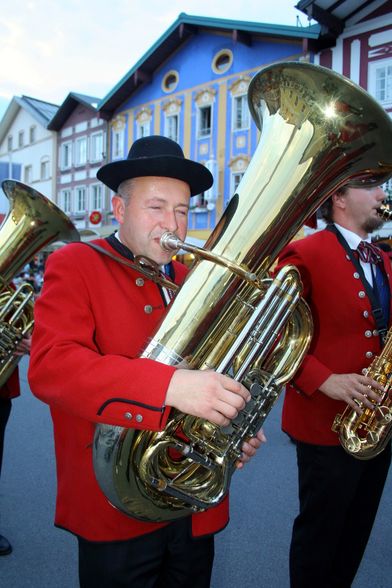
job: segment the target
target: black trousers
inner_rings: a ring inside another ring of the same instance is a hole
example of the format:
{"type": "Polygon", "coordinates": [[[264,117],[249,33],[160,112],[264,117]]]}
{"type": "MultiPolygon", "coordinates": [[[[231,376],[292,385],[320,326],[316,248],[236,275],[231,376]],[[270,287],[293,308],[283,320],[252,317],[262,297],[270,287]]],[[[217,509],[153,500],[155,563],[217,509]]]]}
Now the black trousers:
{"type": "Polygon", "coordinates": [[[382,494],[391,459],[391,444],[378,456],[370,460],[363,461],[352,457],[339,446],[321,446],[297,443],[300,513],[294,522],[290,552],[290,576],[292,588],[350,588],[359,566],[369,538],[382,494]]]}
{"type": "Polygon", "coordinates": [[[0,475],[1,473],[2,463],[3,457],[4,441],[6,425],[11,411],[12,403],[10,399],[4,399],[0,398],[0,475]]]}
{"type": "Polygon", "coordinates": [[[81,588],[209,588],[214,554],[214,536],[192,538],[190,532],[190,517],[171,523],[157,531],[130,540],[117,542],[97,543],[78,538],[79,546],[79,579],[81,588]]]}

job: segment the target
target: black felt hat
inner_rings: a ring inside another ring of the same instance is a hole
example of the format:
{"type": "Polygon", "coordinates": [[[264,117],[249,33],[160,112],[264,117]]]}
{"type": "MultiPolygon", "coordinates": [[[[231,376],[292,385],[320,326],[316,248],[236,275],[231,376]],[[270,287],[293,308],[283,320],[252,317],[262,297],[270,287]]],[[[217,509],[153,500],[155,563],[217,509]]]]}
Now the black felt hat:
{"type": "Polygon", "coordinates": [[[97,178],[115,192],[123,181],[141,176],[161,176],[183,180],[190,186],[191,197],[207,190],[212,186],[213,178],[209,170],[202,164],[185,158],[182,149],[174,140],[158,135],[153,135],[136,140],[129,151],[127,159],[109,163],[101,167],[97,173],[97,178]]]}

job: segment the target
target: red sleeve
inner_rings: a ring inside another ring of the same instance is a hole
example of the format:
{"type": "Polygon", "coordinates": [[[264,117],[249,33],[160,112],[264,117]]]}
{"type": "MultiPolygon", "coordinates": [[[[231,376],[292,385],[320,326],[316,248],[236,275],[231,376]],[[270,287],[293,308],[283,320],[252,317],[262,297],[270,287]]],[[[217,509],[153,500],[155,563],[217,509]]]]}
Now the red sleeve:
{"type": "MultiPolygon", "coordinates": [[[[312,354],[312,346],[311,344],[309,352],[304,358],[302,363],[291,383],[298,390],[309,396],[316,392],[323,383],[332,373],[328,367],[312,354]]],[[[311,305],[311,295],[312,289],[311,274],[303,258],[296,242],[291,242],[281,253],[275,270],[276,274],[282,266],[293,265],[299,270],[303,286],[302,297],[311,305]]]]}
{"type": "MultiPolygon", "coordinates": [[[[110,337],[103,353],[96,342],[98,324],[103,331],[109,308],[117,310],[123,299],[118,297],[125,288],[114,279],[92,282],[91,258],[94,264],[105,266],[105,262],[89,257],[96,252],[84,254],[84,250],[75,248],[73,253],[59,251],[49,257],[47,264],[43,290],[35,305],[35,326],[33,334],[29,373],[29,381],[33,393],[45,402],[85,420],[120,426],[156,430],[164,428],[170,410],[164,406],[167,389],[175,368],[147,359],[133,358],[124,354],[108,352],[112,345],[110,337]],[[106,297],[106,305],[101,309],[99,301],[106,297]],[[130,414],[138,417],[130,422],[130,414]],[[88,261],[82,261],[87,255],[88,261]]],[[[114,338],[130,337],[129,331],[137,333],[144,328],[143,324],[148,317],[129,317],[124,309],[124,322],[115,325],[114,338]]],[[[117,270],[117,265],[113,271],[116,275],[129,270],[117,270]]],[[[127,310],[132,311],[133,305],[128,303],[127,310]]]]}

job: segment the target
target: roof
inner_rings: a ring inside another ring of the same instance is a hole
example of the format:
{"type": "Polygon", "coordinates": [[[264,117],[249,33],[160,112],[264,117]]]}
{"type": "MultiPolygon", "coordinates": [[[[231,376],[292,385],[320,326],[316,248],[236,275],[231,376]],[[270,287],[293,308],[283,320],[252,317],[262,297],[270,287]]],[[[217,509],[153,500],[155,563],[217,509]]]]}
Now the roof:
{"type": "Polygon", "coordinates": [[[108,119],[114,110],[118,107],[135,91],[143,84],[151,80],[153,72],[175,51],[192,36],[203,30],[216,31],[220,32],[225,31],[230,33],[235,41],[243,43],[250,44],[252,35],[261,35],[280,38],[317,39],[320,31],[319,24],[305,27],[299,26],[288,26],[255,22],[249,22],[188,15],[182,12],[177,19],[156,42],[128,72],[97,106],[102,116],[108,119]]]}
{"type": "Polygon", "coordinates": [[[95,97],[72,92],[68,94],[68,95],[53,117],[50,121],[47,127],[50,130],[58,131],[62,127],[77,105],[81,104],[96,113],[98,104],[100,102],[100,98],[95,97]]]}
{"type": "Polygon", "coordinates": [[[25,110],[43,127],[47,129],[49,121],[50,121],[58,110],[59,106],[52,103],[50,103],[34,98],[23,95],[13,97],[3,117],[0,122],[0,142],[2,142],[16,116],[21,108],[25,110]]]}
{"type": "Polygon", "coordinates": [[[344,30],[347,26],[351,26],[379,10],[388,11],[392,11],[392,0],[301,0],[297,3],[296,8],[308,16],[309,19],[313,19],[321,25],[321,29],[320,38],[326,40],[335,40],[344,30]]]}

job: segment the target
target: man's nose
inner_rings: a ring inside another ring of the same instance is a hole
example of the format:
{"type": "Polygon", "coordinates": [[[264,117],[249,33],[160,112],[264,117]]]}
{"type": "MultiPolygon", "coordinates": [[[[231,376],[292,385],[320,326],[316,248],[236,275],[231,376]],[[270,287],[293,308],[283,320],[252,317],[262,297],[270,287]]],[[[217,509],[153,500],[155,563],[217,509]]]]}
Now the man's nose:
{"type": "Polygon", "coordinates": [[[178,227],[176,215],[174,210],[168,210],[165,212],[165,216],[163,220],[163,224],[165,229],[171,232],[174,232],[178,227]]]}
{"type": "Polygon", "coordinates": [[[386,199],[386,194],[381,186],[378,186],[377,189],[376,196],[377,198],[380,202],[386,199]]]}

